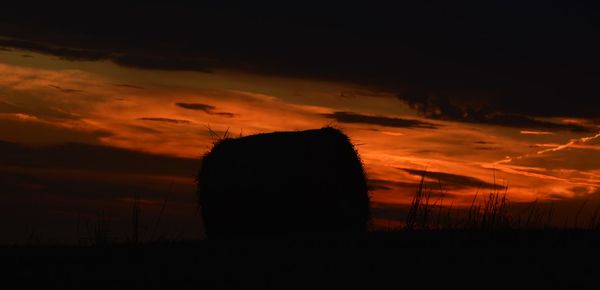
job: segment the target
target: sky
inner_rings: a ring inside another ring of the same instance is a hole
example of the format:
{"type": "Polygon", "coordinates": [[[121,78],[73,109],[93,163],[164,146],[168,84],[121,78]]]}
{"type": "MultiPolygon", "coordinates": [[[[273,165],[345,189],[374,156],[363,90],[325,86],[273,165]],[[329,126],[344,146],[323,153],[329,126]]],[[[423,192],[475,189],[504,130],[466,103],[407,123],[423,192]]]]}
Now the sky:
{"type": "MultiPolygon", "coordinates": [[[[46,4],[35,11],[16,6],[13,14],[0,17],[0,177],[4,220],[1,225],[9,229],[3,241],[38,237],[51,240],[74,236],[75,223],[94,221],[98,213],[106,210],[117,225],[126,223],[134,195],[139,195],[150,226],[166,198],[165,221],[161,226],[188,238],[202,237],[196,207],[194,179],[202,156],[218,138],[332,126],[342,129],[353,141],[366,168],[373,206],[383,208],[408,204],[424,171],[426,187],[444,190],[445,202],[460,206],[470,205],[474,195],[505,188],[512,203],[536,201],[570,204],[574,200],[592,200],[600,198],[600,132],[598,55],[599,43],[594,37],[597,7],[575,4],[546,3],[518,5],[492,1],[478,6],[428,2],[381,7],[345,6],[228,7],[224,5],[124,5],[119,7],[46,4]]],[[[379,221],[393,221],[392,215],[374,212],[379,221]]]]}

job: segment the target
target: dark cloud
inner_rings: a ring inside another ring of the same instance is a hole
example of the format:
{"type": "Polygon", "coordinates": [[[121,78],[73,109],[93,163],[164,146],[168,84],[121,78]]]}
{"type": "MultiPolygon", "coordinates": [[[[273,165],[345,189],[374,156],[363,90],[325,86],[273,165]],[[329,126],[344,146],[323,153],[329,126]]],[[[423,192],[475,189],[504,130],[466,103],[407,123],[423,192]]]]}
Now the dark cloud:
{"type": "Polygon", "coordinates": [[[483,145],[490,145],[497,144],[493,142],[480,140],[481,141],[476,141],[472,143],[483,145]]]}
{"type": "Polygon", "coordinates": [[[19,120],[9,119],[0,119],[0,138],[9,141],[30,144],[66,142],[97,143],[99,139],[107,137],[113,136],[112,132],[104,130],[75,130],[36,121],[19,120]]]}
{"type": "Polygon", "coordinates": [[[2,166],[9,166],[35,168],[62,169],[87,170],[118,172],[127,172],[139,174],[156,174],[186,176],[193,176],[198,168],[200,163],[199,159],[183,158],[158,155],[123,149],[111,147],[79,143],[68,143],[55,145],[35,146],[27,146],[17,143],[0,140],[0,160],[2,160],[2,166]]]}
{"type": "Polygon", "coordinates": [[[188,54],[189,55],[176,56],[162,52],[153,52],[149,50],[125,48],[125,49],[106,48],[91,46],[86,46],[86,48],[79,48],[80,45],[72,46],[66,46],[60,42],[46,42],[34,41],[16,38],[7,38],[0,34],[0,47],[7,48],[14,48],[42,54],[52,55],[70,61],[111,61],[116,64],[121,66],[144,69],[175,70],[185,70],[205,72],[211,72],[213,68],[219,67],[219,65],[202,57],[188,54]]]}
{"type": "Polygon", "coordinates": [[[305,5],[262,6],[255,3],[234,7],[222,4],[125,4],[116,9],[110,6],[96,5],[91,9],[84,5],[38,4],[39,9],[32,10],[29,5],[12,8],[10,13],[0,16],[0,46],[53,55],[70,60],[108,60],[121,65],[145,69],[188,70],[208,72],[220,69],[232,69],[264,74],[348,82],[369,88],[393,93],[428,118],[529,128],[582,131],[586,128],[549,122],[538,119],[544,117],[565,117],[598,118],[597,100],[600,78],[597,68],[600,63],[600,41],[593,36],[600,25],[599,6],[594,3],[515,3],[508,1],[489,1],[465,4],[443,1],[412,1],[385,5],[319,5],[318,9],[305,5]]]}
{"type": "MultiPolygon", "coordinates": [[[[410,182],[398,181],[379,179],[368,179],[369,190],[385,190],[402,189],[406,192],[414,193],[420,186],[420,182],[410,182]]],[[[454,190],[468,188],[469,186],[460,185],[458,184],[441,184],[437,181],[428,180],[423,183],[425,189],[432,189],[436,191],[434,194],[433,191],[431,197],[441,197],[442,195],[439,191],[440,189],[444,190],[443,197],[455,197],[456,195],[446,192],[446,190],[454,190]]]]}
{"type": "Polygon", "coordinates": [[[143,87],[135,85],[127,84],[114,84],[115,86],[120,87],[130,88],[137,89],[144,89],[143,87]]]}
{"type": "Polygon", "coordinates": [[[186,109],[191,110],[195,110],[202,111],[208,114],[213,115],[217,115],[225,117],[233,117],[236,115],[235,114],[228,112],[224,112],[214,111],[217,109],[214,106],[200,103],[184,103],[178,102],[180,103],[176,103],[176,106],[186,109]]]}
{"type": "Polygon", "coordinates": [[[64,93],[78,93],[83,92],[82,90],[74,89],[64,88],[59,86],[53,85],[47,85],[50,87],[58,90],[64,93]]]}
{"type": "Polygon", "coordinates": [[[161,122],[177,124],[187,124],[191,123],[191,121],[182,119],[176,119],[157,117],[141,117],[143,118],[138,118],[138,120],[148,121],[161,122]]]}
{"type": "Polygon", "coordinates": [[[208,113],[211,114],[216,115],[224,117],[231,118],[236,116],[236,114],[228,112],[215,112],[213,113],[208,113]]]}
{"type": "Polygon", "coordinates": [[[215,107],[210,105],[198,103],[176,103],[176,105],[182,108],[188,109],[191,110],[199,110],[207,112],[216,109],[215,107]]]}
{"type": "Polygon", "coordinates": [[[110,60],[117,64],[122,66],[143,69],[177,70],[183,70],[196,71],[210,73],[214,67],[218,67],[215,64],[200,57],[196,57],[192,55],[187,56],[161,55],[156,54],[142,55],[128,53],[111,57],[110,60]]]}
{"type": "Polygon", "coordinates": [[[127,126],[139,132],[140,132],[148,134],[161,134],[162,132],[146,126],[130,125],[127,126]]]}
{"type": "Polygon", "coordinates": [[[412,175],[419,176],[425,176],[426,180],[431,180],[434,182],[439,182],[444,188],[451,187],[470,188],[493,189],[504,189],[504,185],[489,183],[477,178],[469,176],[453,174],[449,173],[441,172],[436,172],[420,170],[404,168],[398,168],[412,175]]]}
{"type": "Polygon", "coordinates": [[[479,140],[481,141],[476,141],[472,143],[477,145],[473,147],[476,149],[479,150],[502,150],[503,148],[499,146],[496,145],[498,144],[494,142],[479,140]]]}
{"type": "Polygon", "coordinates": [[[500,150],[504,149],[502,147],[488,146],[475,146],[477,147],[473,147],[478,150],[489,151],[496,150],[500,150]]]}
{"type": "MultiPolygon", "coordinates": [[[[453,101],[452,97],[447,96],[443,97],[433,96],[405,95],[400,95],[399,98],[407,102],[410,107],[414,109],[424,117],[434,119],[464,122],[469,123],[486,124],[525,129],[562,130],[568,130],[576,132],[594,132],[595,128],[574,124],[566,124],[546,121],[523,115],[510,113],[502,112],[487,105],[483,107],[477,108],[470,105],[458,105],[454,102],[461,100],[459,98],[453,101]]],[[[542,107],[546,104],[538,104],[542,107]]]]}
{"type": "Polygon", "coordinates": [[[52,55],[63,59],[75,61],[94,61],[105,60],[109,58],[109,54],[99,51],[53,46],[50,44],[45,44],[33,42],[25,40],[13,39],[0,39],[0,46],[16,48],[33,52],[52,55]]]}
{"type": "Polygon", "coordinates": [[[406,119],[391,117],[379,116],[365,115],[356,113],[339,111],[334,113],[326,114],[322,114],[323,117],[329,118],[341,123],[350,123],[367,124],[383,126],[389,127],[408,128],[415,128],[436,129],[440,126],[430,123],[412,119],[406,119]]]}

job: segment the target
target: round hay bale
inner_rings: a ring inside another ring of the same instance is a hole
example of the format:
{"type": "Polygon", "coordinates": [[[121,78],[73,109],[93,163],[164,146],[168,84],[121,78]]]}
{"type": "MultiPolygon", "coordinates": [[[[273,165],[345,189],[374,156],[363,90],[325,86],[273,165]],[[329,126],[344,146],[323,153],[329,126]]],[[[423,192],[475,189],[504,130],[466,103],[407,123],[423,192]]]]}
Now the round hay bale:
{"type": "Polygon", "coordinates": [[[238,138],[221,140],[204,156],[198,178],[198,199],[205,225],[205,231],[209,239],[224,237],[259,236],[276,236],[353,235],[365,233],[369,222],[369,198],[365,174],[359,157],[348,137],[339,130],[331,127],[311,130],[260,134],[238,138]]]}

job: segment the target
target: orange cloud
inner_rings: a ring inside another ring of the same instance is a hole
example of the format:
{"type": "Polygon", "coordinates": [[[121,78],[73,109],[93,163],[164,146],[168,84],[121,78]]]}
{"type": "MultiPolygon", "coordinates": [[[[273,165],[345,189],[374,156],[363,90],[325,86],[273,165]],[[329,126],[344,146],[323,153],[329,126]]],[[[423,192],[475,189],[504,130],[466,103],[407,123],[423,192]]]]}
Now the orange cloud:
{"type": "MultiPolygon", "coordinates": [[[[11,112],[0,115],[0,121],[11,119],[6,128],[15,128],[9,133],[16,136],[24,124],[40,124],[47,127],[59,128],[67,133],[56,138],[44,137],[53,142],[80,140],[141,151],[175,156],[199,158],[216,140],[208,128],[221,137],[226,132],[231,136],[244,135],[283,130],[299,130],[332,125],[342,128],[354,142],[366,167],[370,179],[386,181],[386,188],[381,187],[373,190],[373,201],[385,203],[407,203],[414,191],[407,184],[418,182],[418,178],[397,169],[404,168],[449,173],[466,176],[493,183],[495,169],[498,183],[510,182],[509,193],[514,200],[531,200],[547,193],[569,195],[572,185],[597,186],[596,181],[582,177],[584,173],[599,174],[581,169],[577,174],[558,173],[551,168],[520,166],[513,162],[537,155],[545,155],[567,148],[597,147],[591,144],[599,135],[574,139],[564,145],[559,142],[568,134],[525,130],[517,132],[509,128],[435,120],[436,130],[426,125],[433,122],[414,115],[395,98],[366,92],[353,98],[340,97],[340,92],[356,91],[353,87],[341,84],[262,77],[224,72],[213,74],[139,71],[98,64],[91,68],[73,69],[46,69],[0,64],[0,102],[10,104],[11,112]],[[538,135],[551,139],[535,146],[548,148],[536,154],[532,152],[530,140],[524,140],[522,135],[538,135]],[[79,136],[83,132],[105,132],[86,139],[69,139],[68,134],[79,136]],[[348,112],[341,117],[353,117],[351,121],[342,122],[328,117],[334,112],[348,112]],[[406,119],[419,126],[403,126],[406,119]]],[[[475,194],[477,187],[464,187],[452,192],[458,206],[466,196],[475,194]]]]}

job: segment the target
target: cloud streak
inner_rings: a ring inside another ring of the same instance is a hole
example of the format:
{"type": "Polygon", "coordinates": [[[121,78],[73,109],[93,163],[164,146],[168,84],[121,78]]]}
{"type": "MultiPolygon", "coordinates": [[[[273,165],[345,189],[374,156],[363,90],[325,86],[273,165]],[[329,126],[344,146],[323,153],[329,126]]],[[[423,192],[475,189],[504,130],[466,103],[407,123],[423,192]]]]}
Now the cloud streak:
{"type": "Polygon", "coordinates": [[[539,131],[531,131],[523,130],[519,132],[524,135],[552,135],[555,134],[551,132],[539,131]]]}
{"type": "Polygon", "coordinates": [[[407,119],[374,115],[367,115],[350,112],[340,111],[321,115],[327,118],[332,119],[341,123],[364,124],[375,125],[387,127],[404,128],[436,129],[440,127],[435,124],[413,119],[407,119]]]}
{"type": "Polygon", "coordinates": [[[600,138],[600,132],[597,134],[592,136],[575,139],[570,140],[568,143],[551,148],[543,150],[537,152],[537,154],[544,154],[550,152],[554,152],[566,149],[575,145],[588,143],[589,142],[596,139],[600,138]]]}
{"type": "Polygon", "coordinates": [[[167,118],[157,117],[141,117],[143,118],[138,118],[138,120],[147,121],[160,122],[176,124],[188,124],[192,122],[190,120],[178,119],[167,118]]]}
{"type": "MultiPolygon", "coordinates": [[[[513,157],[507,156],[505,159],[494,162],[494,164],[505,164],[510,163],[516,160],[521,160],[530,157],[535,156],[539,156],[543,155],[547,153],[557,152],[563,150],[574,147],[587,148],[581,145],[583,145],[594,140],[600,138],[600,131],[599,133],[591,136],[576,139],[572,139],[568,142],[564,144],[559,145],[551,144],[536,144],[535,147],[550,147],[550,148],[538,151],[534,154],[525,154],[513,157]]],[[[596,149],[594,148],[588,148],[589,149],[596,149]]]]}
{"type": "Polygon", "coordinates": [[[58,90],[64,93],[80,93],[84,91],[82,90],[74,89],[64,88],[59,86],[53,85],[47,85],[50,87],[58,90]]]}
{"type": "Polygon", "coordinates": [[[405,168],[398,168],[401,170],[415,176],[423,176],[427,179],[441,182],[441,186],[452,186],[467,187],[487,189],[504,189],[504,186],[497,184],[489,183],[477,178],[469,176],[448,173],[444,172],[440,172],[420,170],[405,168]]]}
{"type": "Polygon", "coordinates": [[[200,103],[185,103],[180,102],[176,103],[176,107],[177,106],[184,109],[201,111],[207,114],[212,115],[216,115],[224,117],[228,117],[230,118],[235,116],[235,114],[234,113],[226,112],[222,112],[216,111],[216,107],[211,105],[200,103]]]}

